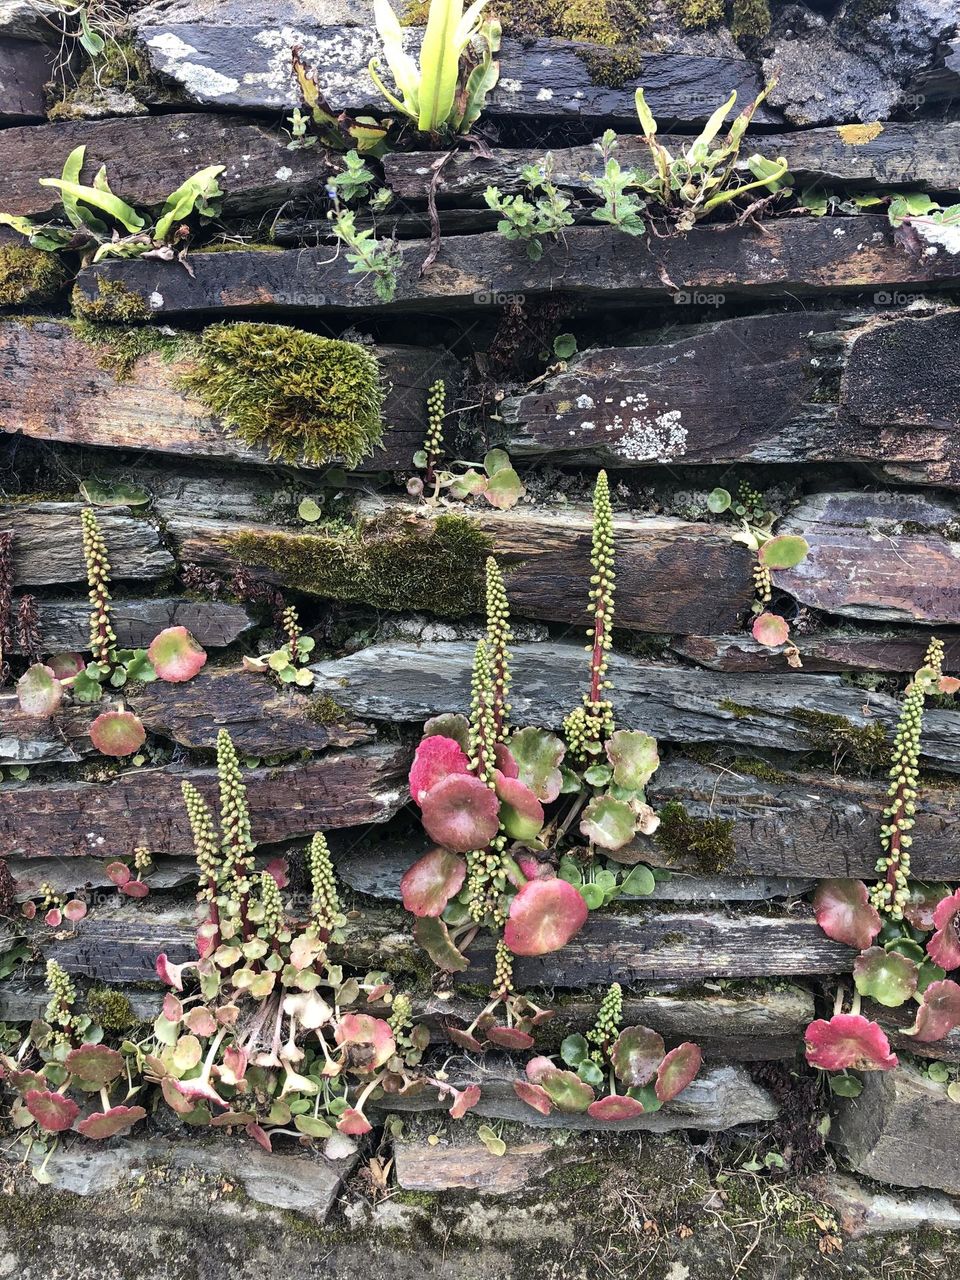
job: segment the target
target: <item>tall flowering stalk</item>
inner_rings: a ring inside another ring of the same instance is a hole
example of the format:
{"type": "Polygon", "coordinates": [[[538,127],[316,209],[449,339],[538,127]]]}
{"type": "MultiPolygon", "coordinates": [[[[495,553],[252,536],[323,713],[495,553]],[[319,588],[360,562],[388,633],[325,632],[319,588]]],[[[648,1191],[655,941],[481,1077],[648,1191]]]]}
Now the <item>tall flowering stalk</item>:
{"type": "Polygon", "coordinates": [[[226,730],[220,729],[217,740],[217,758],[221,805],[220,822],[223,866],[221,884],[228,900],[231,914],[243,913],[243,908],[250,895],[254,870],[253,852],[255,845],[252,837],[246,791],[236,750],[226,730]]]}
{"type": "Polygon", "coordinates": [[[504,742],[507,736],[510,705],[508,700],[511,681],[509,666],[511,655],[509,646],[513,638],[506,592],[501,571],[492,555],[486,562],[486,581],[487,653],[492,684],[493,728],[497,742],[504,742]]]}
{"type": "Polygon", "coordinates": [[[612,683],[606,679],[609,651],[612,645],[615,585],[613,522],[607,475],[602,470],[598,475],[593,498],[593,524],[591,557],[592,571],[588,609],[593,623],[587,633],[589,641],[587,651],[590,655],[590,675],[589,688],[583,699],[583,706],[577,708],[565,719],[564,726],[568,746],[572,754],[582,759],[599,752],[605,739],[614,732],[612,704],[604,695],[612,683]]]}
{"type": "Polygon", "coordinates": [[[81,512],[83,554],[86,566],[89,591],[88,599],[91,607],[90,624],[90,647],[94,662],[110,670],[117,665],[117,638],[111,622],[111,598],[109,588],[109,576],[110,568],[105,541],[97,518],[92,508],[84,508],[81,512]]]}
{"type": "Polygon", "coordinates": [[[891,801],[885,810],[880,836],[883,853],[876,866],[881,878],[870,894],[872,905],[895,920],[900,920],[909,897],[911,831],[915,824],[919,756],[925,695],[936,688],[941,677],[944,652],[942,643],[935,637],[929,644],[923,666],[916,674],[906,693],[895,737],[888,793],[891,801]]]}
{"type": "MultiPolygon", "coordinates": [[[[181,788],[192,836],[199,875],[198,900],[208,904],[208,920],[213,929],[218,931],[219,925],[218,897],[220,892],[219,878],[220,866],[219,842],[212,815],[200,792],[190,782],[184,781],[181,788]]],[[[214,946],[219,941],[218,932],[214,936],[214,946]]]]}

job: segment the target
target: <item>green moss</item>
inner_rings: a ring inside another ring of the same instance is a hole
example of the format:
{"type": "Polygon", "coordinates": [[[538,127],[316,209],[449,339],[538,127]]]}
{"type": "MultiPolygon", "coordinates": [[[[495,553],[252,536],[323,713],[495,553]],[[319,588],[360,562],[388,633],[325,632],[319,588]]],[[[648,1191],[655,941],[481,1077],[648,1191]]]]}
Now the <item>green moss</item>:
{"type": "Polygon", "coordinates": [[[202,254],[239,252],[244,251],[271,252],[284,252],[284,247],[273,243],[230,241],[218,241],[191,249],[191,255],[202,254]]]}
{"type": "Polygon", "coordinates": [[[426,1209],[436,1213],[441,1206],[441,1197],[436,1193],[417,1191],[405,1191],[401,1190],[393,1193],[390,1198],[394,1203],[426,1209]]]}
{"type": "Polygon", "coordinates": [[[240,322],[212,325],[205,330],[196,348],[194,367],[183,375],[180,382],[248,446],[266,448],[271,459],[320,465],[339,460],[353,467],[380,443],[384,427],[381,418],[384,394],[376,355],[359,344],[315,335],[280,324],[240,322]]]}
{"type": "Polygon", "coordinates": [[[312,700],[307,711],[308,719],[320,725],[329,725],[342,722],[347,716],[346,710],[330,696],[326,694],[320,694],[312,700]]]}
{"type": "Polygon", "coordinates": [[[680,801],[670,801],[659,811],[660,825],[655,837],[658,845],[671,862],[685,862],[692,860],[702,872],[716,874],[726,869],[735,858],[736,850],[732,835],[734,824],[732,819],[715,818],[701,819],[692,817],[680,801]]]}
{"type": "Polygon", "coordinates": [[[97,350],[97,364],[112,373],[118,383],[129,381],[139,359],[150,354],[159,354],[168,362],[189,352],[192,343],[185,337],[172,337],[157,328],[146,326],[123,329],[108,325],[97,324],[84,319],[77,319],[70,323],[75,336],[97,350]]]}
{"type": "Polygon", "coordinates": [[[760,780],[775,783],[785,783],[789,781],[789,775],[783,771],[762,760],[751,758],[738,757],[730,762],[728,767],[735,772],[746,773],[760,780]]]}
{"type": "Polygon", "coordinates": [[[14,306],[47,301],[56,295],[66,282],[67,274],[56,254],[22,245],[8,245],[0,248],[0,306],[14,306]]]}
{"type": "Polygon", "coordinates": [[[108,105],[103,92],[108,89],[131,93],[136,98],[153,77],[149,65],[129,38],[107,40],[103,53],[95,60],[87,63],[74,86],[64,92],[62,99],[51,106],[47,118],[54,120],[89,118],[89,112],[83,108],[91,107],[103,109],[108,105]]]}
{"type": "Polygon", "coordinates": [[[581,1161],[571,1160],[551,1171],[546,1178],[546,1185],[553,1191],[567,1193],[579,1191],[587,1187],[595,1186],[603,1181],[605,1174],[604,1166],[591,1160],[581,1161]]]}
{"type": "Polygon", "coordinates": [[[106,1031],[123,1032],[136,1025],[137,1021],[128,998],[120,992],[109,988],[93,988],[86,997],[87,1013],[106,1031]]]}
{"type": "Polygon", "coordinates": [[[88,298],[77,285],[72,292],[72,304],[75,315],[83,319],[96,323],[130,324],[143,322],[150,318],[149,309],[141,297],[122,282],[97,277],[97,298],[88,298]]]}
{"type": "Polygon", "coordinates": [[[673,0],[673,6],[683,27],[687,29],[700,29],[723,21],[725,14],[725,0],[673,0]]]}
{"type": "Polygon", "coordinates": [[[803,726],[812,745],[818,749],[831,752],[836,756],[842,756],[867,769],[882,768],[890,761],[884,726],[878,721],[865,726],[856,726],[843,716],[797,707],[789,715],[803,726]]]}
{"type": "Polygon", "coordinates": [[[316,595],[388,609],[420,609],[445,617],[463,617],[482,608],[485,559],[492,549],[491,539],[467,518],[446,513],[430,523],[381,518],[330,531],[302,534],[245,532],[230,539],[227,549],[246,568],[269,568],[287,584],[316,595]]]}
{"type": "Polygon", "coordinates": [[[858,1],[847,9],[847,22],[856,27],[865,26],[875,19],[891,12],[893,8],[894,0],[856,0],[858,1]]]}
{"type": "Polygon", "coordinates": [[[578,50],[578,55],[588,71],[592,82],[611,88],[621,88],[626,84],[639,78],[643,68],[643,52],[636,46],[621,46],[616,48],[597,48],[589,50],[578,50]]]}
{"type": "Polygon", "coordinates": [[[730,28],[735,39],[762,37],[769,32],[771,25],[771,14],[768,0],[733,0],[733,5],[730,28]]]}
{"type": "Polygon", "coordinates": [[[765,714],[762,709],[738,703],[730,699],[726,698],[719,701],[718,705],[719,709],[726,711],[733,715],[736,720],[757,716],[761,716],[765,714]]]}

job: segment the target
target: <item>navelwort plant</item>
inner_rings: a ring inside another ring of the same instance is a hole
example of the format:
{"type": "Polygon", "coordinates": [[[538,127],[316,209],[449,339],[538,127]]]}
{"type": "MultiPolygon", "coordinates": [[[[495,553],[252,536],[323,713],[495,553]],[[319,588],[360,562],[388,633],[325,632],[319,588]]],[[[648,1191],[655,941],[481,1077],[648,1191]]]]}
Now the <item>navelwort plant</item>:
{"type": "Polygon", "coordinates": [[[935,692],[956,693],[960,687],[960,680],[942,675],[943,646],[934,638],[906,692],[893,745],[888,794],[880,835],[882,852],[876,868],[881,878],[871,891],[861,880],[822,881],[813,898],[817,921],[828,937],[856,948],[860,953],[853,966],[854,989],[850,1011],[844,1014],[845,989],[839,986],[831,1019],[814,1021],[805,1031],[807,1063],[828,1072],[845,1073],[831,1079],[831,1088],[845,1096],[857,1096],[862,1083],[847,1071],[890,1070],[899,1064],[881,1027],[860,1012],[864,997],[891,1009],[912,1001],[917,1006],[914,1023],[902,1033],[921,1043],[934,1043],[960,1024],[960,984],[946,974],[960,968],[960,889],[952,893],[945,884],[919,884],[910,880],[910,853],[918,796],[918,768],[925,697],[935,692]]]}
{"type": "Polygon", "coordinates": [[[566,718],[563,737],[536,727],[513,728],[510,722],[510,625],[505,585],[495,560],[487,561],[487,631],[476,647],[469,716],[447,714],[428,720],[410,772],[410,791],[427,834],[437,845],[410,868],[400,884],[405,907],[418,918],[414,935],[440,969],[455,973],[468,967],[466,952],[481,927],[497,936],[495,978],[489,1003],[467,1029],[450,1028],[454,1040],[474,1050],[482,1046],[479,1033],[494,1043],[519,1048],[533,1044],[530,1032],[547,1014],[512,989],[512,957],[540,955],[562,948],[582,927],[590,910],[621,894],[640,896],[653,892],[654,876],[643,864],[619,871],[605,864],[641,834],[653,834],[659,821],[644,797],[644,787],[659,764],[656,741],[645,732],[616,729],[606,673],[614,606],[612,515],[606,474],[599,474],[595,493],[590,610],[588,685],[582,704],[566,718]],[[506,1018],[495,1021],[501,1004],[506,1018]]]}
{"type": "Polygon", "coordinates": [[[315,646],[313,638],[304,635],[300,626],[297,610],[291,605],[284,610],[282,621],[288,640],[279,649],[255,659],[244,654],[242,661],[244,670],[260,673],[274,672],[280,684],[293,684],[303,688],[310,688],[314,681],[314,674],[306,665],[315,646]]]}
{"type": "Polygon", "coordinates": [[[407,491],[413,496],[424,496],[435,505],[442,491],[457,499],[469,499],[481,496],[492,506],[501,510],[511,509],[527,492],[506,451],[496,448],[487,451],[481,464],[460,460],[452,461],[445,467],[440,467],[443,445],[443,425],[446,414],[446,388],[443,380],[438,378],[429,389],[427,400],[427,432],[423,448],[414,454],[413,464],[425,473],[423,477],[412,477],[407,484],[407,491]]]}
{"type": "Polygon", "coordinates": [[[84,265],[110,256],[121,257],[145,256],[183,260],[191,234],[186,222],[195,212],[202,220],[219,214],[219,201],[223,194],[216,180],[226,167],[221,165],[208,166],[191,176],[167,197],[154,224],[111,191],[104,166],[97,173],[91,187],[79,182],[84,162],[85,146],[81,145],[70,152],[64,164],[61,177],[40,179],[40,185],[59,190],[63,217],[69,226],[55,221],[42,223],[20,216],[0,212],[0,225],[6,225],[28,238],[33,247],[52,252],[65,250],[78,252],[84,265]]]}

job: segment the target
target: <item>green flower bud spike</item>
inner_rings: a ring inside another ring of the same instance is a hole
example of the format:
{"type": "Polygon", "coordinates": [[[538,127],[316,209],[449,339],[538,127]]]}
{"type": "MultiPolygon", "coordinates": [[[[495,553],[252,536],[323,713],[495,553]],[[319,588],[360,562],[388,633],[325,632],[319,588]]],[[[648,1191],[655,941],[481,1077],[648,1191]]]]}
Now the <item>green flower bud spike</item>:
{"type": "Polygon", "coordinates": [[[440,379],[431,384],[427,399],[427,419],[428,423],[423,452],[425,456],[425,484],[429,485],[433,483],[436,467],[441,455],[443,446],[443,426],[446,409],[446,390],[444,380],[440,379]]]}
{"type": "Polygon", "coordinates": [[[252,837],[246,791],[236,750],[226,730],[220,729],[217,740],[217,758],[221,808],[220,821],[223,862],[221,885],[231,902],[242,907],[250,893],[255,869],[252,855],[255,847],[252,837]]]}
{"type": "Polygon", "coordinates": [[[413,1014],[412,1002],[408,994],[400,992],[396,994],[388,1021],[395,1038],[399,1039],[412,1026],[413,1014]]]}
{"type": "Polygon", "coordinates": [[[85,508],[81,511],[82,541],[89,591],[88,599],[91,607],[89,644],[94,662],[111,669],[117,665],[116,643],[117,639],[111,623],[111,598],[109,588],[110,565],[107,556],[107,549],[98,520],[92,508],[85,508]]]}
{"type": "Polygon", "coordinates": [[[264,938],[275,943],[278,934],[284,929],[285,916],[282,898],[276,881],[271,873],[263,870],[260,875],[260,898],[263,916],[260,926],[260,934],[264,938]]]}
{"type": "Polygon", "coordinates": [[[284,611],[282,621],[284,631],[287,637],[287,644],[289,649],[290,661],[295,664],[298,660],[298,642],[303,630],[300,626],[298,613],[295,607],[289,605],[284,611]]]}
{"type": "Polygon", "coordinates": [[[488,642],[482,638],[477,643],[471,680],[471,705],[469,743],[469,767],[473,773],[492,788],[494,784],[495,750],[497,741],[496,722],[496,687],[491,669],[488,642]]]}
{"type": "Polygon", "coordinates": [[[582,760],[599,753],[605,739],[613,733],[615,727],[611,703],[604,692],[613,686],[606,678],[609,651],[612,645],[612,627],[614,615],[615,563],[612,510],[606,471],[601,471],[598,475],[593,497],[592,571],[588,610],[592,618],[592,625],[587,634],[590,641],[586,649],[590,656],[590,686],[583,699],[583,706],[575,709],[563,722],[569,750],[573,756],[582,760]]]}
{"type": "Polygon", "coordinates": [[[942,671],[944,652],[942,643],[934,637],[925,655],[925,664],[916,674],[906,692],[893,746],[889,791],[890,802],[884,812],[880,835],[883,854],[876,864],[881,878],[871,892],[871,902],[876,909],[899,921],[909,897],[911,831],[915,824],[919,759],[925,694],[936,691],[942,671]]]}
{"type": "Polygon", "coordinates": [[[507,597],[501,571],[494,558],[490,556],[486,562],[486,589],[487,645],[489,664],[493,688],[493,723],[496,742],[505,742],[509,726],[509,691],[511,680],[509,665],[511,655],[509,646],[513,638],[507,597]]]}
{"type": "Polygon", "coordinates": [[[44,1016],[47,1023],[60,1030],[59,1041],[66,1041],[74,1023],[73,1008],[77,998],[76,988],[72,980],[63,968],[53,959],[47,961],[45,984],[50,997],[44,1016]]]}
{"type": "Polygon", "coordinates": [[[340,920],[341,910],[329,848],[324,835],[318,832],[313,837],[308,850],[308,857],[312,889],[311,913],[313,924],[317,931],[332,934],[340,920]]]}
{"type": "Polygon", "coordinates": [[[184,781],[181,788],[191,830],[199,876],[198,901],[210,903],[210,922],[217,923],[217,898],[221,890],[219,880],[221,869],[220,846],[212,814],[199,791],[190,782],[184,781]]]}
{"type": "Polygon", "coordinates": [[[598,1066],[604,1066],[611,1047],[619,1035],[622,1016],[622,989],[619,983],[612,983],[601,1003],[594,1026],[585,1036],[594,1047],[590,1054],[598,1066]]]}

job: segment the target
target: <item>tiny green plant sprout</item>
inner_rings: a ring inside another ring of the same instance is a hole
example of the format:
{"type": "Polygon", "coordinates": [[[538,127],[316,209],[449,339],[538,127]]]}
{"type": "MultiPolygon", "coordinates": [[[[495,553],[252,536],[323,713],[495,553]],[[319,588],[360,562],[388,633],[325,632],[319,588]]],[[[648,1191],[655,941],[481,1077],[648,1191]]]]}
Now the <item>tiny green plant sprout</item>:
{"type": "Polygon", "coordinates": [[[273,672],[280,684],[291,684],[303,688],[310,688],[314,681],[314,674],[306,665],[315,646],[314,638],[304,635],[300,626],[297,610],[291,605],[284,610],[282,621],[287,640],[279,649],[257,658],[243,656],[242,663],[245,670],[260,673],[273,672]]]}
{"type": "Polygon", "coordinates": [[[754,639],[763,646],[780,650],[791,667],[800,668],[802,664],[798,648],[790,638],[790,625],[784,617],[770,610],[773,587],[772,571],[794,569],[805,560],[809,552],[809,543],[800,535],[774,535],[772,531],[775,515],[764,508],[762,495],[747,485],[741,485],[736,502],[727,489],[716,488],[708,495],[707,506],[715,515],[728,512],[739,520],[739,528],[732,536],[734,541],[741,542],[755,552],[757,558],[753,571],[755,598],[752,609],[753,621],[751,629],[754,639]]]}
{"type": "Polygon", "coordinates": [[[309,111],[317,135],[307,135],[307,119],[298,107],[288,119],[291,135],[290,150],[312,146],[319,140],[325,147],[338,151],[354,150],[363,155],[382,156],[387,148],[387,134],[390,123],[367,115],[353,117],[345,112],[336,113],[324,98],[315,72],[308,70],[302,59],[302,48],[296,45],[291,52],[292,71],[300,92],[304,107],[309,111]]]}
{"type": "MultiPolygon", "coordinates": [[[[108,551],[101,527],[93,508],[81,509],[82,544],[89,591],[90,617],[89,662],[77,653],[55,653],[45,662],[32,663],[17,683],[18,704],[25,714],[48,719],[57,713],[67,695],[74,703],[93,704],[130,684],[151,682],[157,679],[177,683],[191,679],[205,664],[207,654],[183,626],[166,628],[155,637],[148,649],[120,649],[113,625],[108,551]]],[[[140,719],[119,703],[102,711],[91,723],[89,731],[92,744],[102,755],[128,758],[144,744],[146,734],[140,719]]]]}
{"type": "Polygon", "coordinates": [[[484,198],[488,206],[501,215],[497,231],[508,240],[517,240],[524,243],[528,257],[533,261],[539,260],[544,253],[543,237],[558,238],[574,221],[571,209],[572,199],[553,182],[554,165],[553,156],[549,152],[540,163],[527,165],[521,171],[526,194],[508,195],[493,185],[486,187],[484,198]]]}
{"type": "Polygon", "coordinates": [[[25,217],[0,213],[0,223],[28,237],[32,247],[52,252],[67,250],[79,252],[82,263],[97,262],[108,256],[123,257],[149,256],[164,259],[183,258],[191,237],[188,221],[195,213],[201,220],[217,216],[222,195],[217,179],[224,171],[224,165],[209,166],[194,174],[169,195],[154,223],[111,191],[104,166],[99,171],[90,187],[79,182],[85,158],[85,145],[71,151],[64,164],[61,177],[40,179],[40,185],[60,191],[62,219],[44,223],[36,223],[25,217]]]}
{"type": "MultiPolygon", "coordinates": [[[[430,1038],[424,1027],[414,1025],[410,1000],[394,994],[385,973],[350,978],[330,956],[330,948],[343,945],[345,918],[340,907],[328,846],[322,833],[314,835],[306,854],[312,890],[306,919],[289,919],[282,897],[287,878],[282,864],[257,872],[246,793],[235,749],[225,731],[220,732],[217,749],[220,798],[220,830],[205,800],[189,781],[182,786],[196,852],[200,885],[201,922],[197,934],[197,960],[178,964],[162,953],[157,960],[157,975],[170,988],[154,1026],[154,1042],[138,1051],[144,1076],[160,1085],[166,1104],[190,1122],[241,1127],[269,1151],[274,1132],[305,1139],[326,1138],[334,1131],[359,1136],[372,1128],[364,1109],[375,1096],[421,1086],[426,1080],[417,1069],[430,1038]],[[392,1009],[389,1021],[363,1010],[374,1001],[385,1001],[392,1009]]],[[[437,1087],[454,1098],[450,1114],[461,1115],[479,1099],[479,1089],[458,1091],[437,1080],[437,1087]]]]}
{"type": "Polygon", "coordinates": [[[426,495],[428,501],[436,505],[442,491],[457,499],[466,500],[481,497],[492,506],[501,510],[510,509],[523,497],[526,491],[506,452],[498,448],[488,450],[481,464],[458,460],[440,468],[443,445],[443,426],[446,415],[446,388],[443,379],[438,379],[429,389],[427,401],[428,426],[423,448],[414,453],[413,462],[425,475],[410,478],[406,490],[413,496],[426,495]]]}
{"type": "Polygon", "coordinates": [[[341,207],[336,198],[336,192],[333,188],[334,207],[329,214],[334,235],[346,248],[345,256],[351,273],[372,279],[374,293],[381,302],[388,303],[394,299],[398,285],[398,272],[403,264],[403,256],[395,240],[378,240],[374,227],[358,228],[355,211],[341,207]]]}
{"type": "MultiPolygon", "coordinates": [[[[887,804],[880,832],[882,852],[877,868],[881,878],[872,890],[859,880],[831,880],[820,883],[813,899],[817,922],[829,937],[859,950],[853,969],[854,991],[850,1013],[843,1013],[844,990],[838,990],[832,1019],[815,1021],[806,1031],[807,1061],[828,1072],[894,1069],[898,1062],[881,1027],[860,1013],[863,998],[890,1009],[913,1001],[917,1006],[914,1024],[904,1032],[922,1043],[937,1041],[960,1023],[960,984],[946,975],[960,968],[960,890],[951,894],[948,886],[910,881],[910,850],[918,797],[918,767],[925,696],[938,692],[953,693],[960,689],[960,681],[942,674],[943,646],[934,638],[906,693],[893,745],[887,804]]],[[[854,1097],[861,1087],[858,1079],[845,1074],[830,1081],[835,1092],[854,1097]]]]}
{"type": "Polygon", "coordinates": [[[501,25],[495,18],[483,22],[480,17],[489,0],[475,0],[464,13],[462,0],[430,0],[427,23],[417,63],[405,50],[404,30],[388,0],[374,0],[374,17],[396,93],[386,87],[378,58],[371,59],[368,72],[376,88],[395,110],[414,123],[418,132],[466,134],[481,115],[487,96],[497,84],[500,66],[495,56],[500,47],[501,25]]]}
{"type": "Polygon", "coordinates": [[[518,1098],[539,1113],[587,1114],[593,1119],[608,1123],[621,1123],[659,1110],[665,1103],[670,1102],[692,1083],[703,1063],[699,1046],[687,1041],[668,1052],[660,1034],[644,1025],[621,1028],[623,999],[620,985],[614,982],[602,1000],[594,1027],[586,1034],[568,1034],[560,1048],[561,1067],[552,1057],[536,1056],[527,1063],[524,1080],[513,1083],[518,1098]]]}
{"type": "Polygon", "coordinates": [[[481,927],[497,936],[496,974],[489,1005],[456,1040],[473,1048],[479,1047],[478,1030],[494,1043],[523,1047],[543,1013],[512,991],[512,957],[541,955],[563,948],[585,924],[589,910],[620,894],[650,894],[655,884],[650,870],[642,865],[620,872],[604,864],[604,854],[614,858],[639,835],[653,833],[659,823],[642,790],[659,763],[655,739],[643,732],[616,729],[606,673],[614,606],[612,515],[606,476],[601,472],[595,491],[588,684],[582,703],[565,721],[564,738],[535,726],[515,728],[510,724],[510,625],[506,591],[500,569],[492,558],[487,563],[487,631],[476,647],[469,716],[445,713],[428,721],[410,772],[410,792],[433,848],[409,869],[400,884],[405,907],[417,918],[415,937],[440,969],[455,973],[469,966],[466,951],[481,927]],[[501,1003],[506,1010],[506,1024],[495,1024],[494,1016],[501,1003]]]}
{"type": "Polygon", "coordinates": [[[953,255],[960,253],[960,203],[944,207],[924,193],[916,192],[891,194],[888,210],[888,217],[891,225],[898,230],[898,238],[915,252],[922,252],[924,244],[941,247],[953,255]]]}

